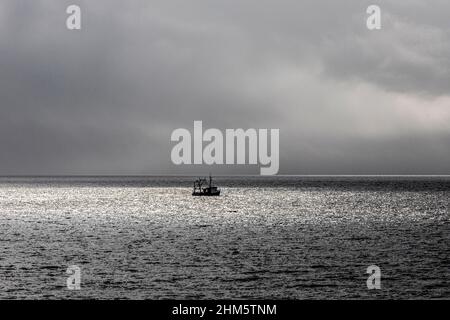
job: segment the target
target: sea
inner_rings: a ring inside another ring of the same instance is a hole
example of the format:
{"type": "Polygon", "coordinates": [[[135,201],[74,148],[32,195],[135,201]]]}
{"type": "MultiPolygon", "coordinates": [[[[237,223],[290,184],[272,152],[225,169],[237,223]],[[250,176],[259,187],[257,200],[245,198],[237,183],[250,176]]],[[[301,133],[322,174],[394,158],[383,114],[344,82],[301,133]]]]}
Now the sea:
{"type": "Polygon", "coordinates": [[[193,177],[157,176],[122,176],[106,177],[77,176],[73,177],[0,177],[0,299],[450,299],[450,176],[277,176],[273,177],[243,176],[218,177],[213,180],[221,189],[220,197],[192,197],[193,177]],[[74,266],[79,269],[79,289],[67,286],[74,266]],[[373,288],[373,266],[379,269],[378,288],[373,288]]]}

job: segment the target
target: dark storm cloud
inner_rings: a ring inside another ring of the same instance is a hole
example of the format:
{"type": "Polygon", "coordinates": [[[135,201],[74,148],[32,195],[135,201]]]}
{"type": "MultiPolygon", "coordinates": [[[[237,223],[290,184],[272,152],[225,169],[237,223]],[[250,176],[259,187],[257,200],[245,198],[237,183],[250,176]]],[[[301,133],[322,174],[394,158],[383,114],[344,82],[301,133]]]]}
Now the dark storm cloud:
{"type": "MultiPolygon", "coordinates": [[[[281,128],[281,173],[450,173],[450,152],[446,142],[450,134],[449,119],[450,48],[449,23],[444,17],[450,10],[450,5],[443,1],[436,1],[434,6],[426,6],[420,1],[379,1],[383,11],[383,29],[372,33],[365,28],[365,8],[372,3],[361,1],[271,1],[267,0],[223,1],[7,1],[0,3],[0,174],[146,174],[203,172],[204,168],[174,167],[170,161],[170,133],[179,126],[191,129],[194,120],[203,120],[205,127],[230,128],[281,128]],[[66,7],[71,3],[82,6],[82,31],[69,31],[65,29],[66,7]]],[[[221,173],[258,173],[258,168],[228,167],[214,169],[221,173]]]]}

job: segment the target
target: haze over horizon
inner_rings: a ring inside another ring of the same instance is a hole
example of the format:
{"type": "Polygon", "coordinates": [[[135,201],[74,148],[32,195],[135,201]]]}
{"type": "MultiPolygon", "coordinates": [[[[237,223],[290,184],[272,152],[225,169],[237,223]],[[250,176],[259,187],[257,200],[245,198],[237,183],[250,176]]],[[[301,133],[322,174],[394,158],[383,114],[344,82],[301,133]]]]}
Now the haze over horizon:
{"type": "Polygon", "coordinates": [[[382,30],[371,31],[366,28],[366,9],[373,1],[295,1],[244,0],[236,4],[227,0],[171,1],[98,1],[4,0],[0,5],[0,175],[137,175],[258,174],[260,166],[174,166],[170,159],[172,131],[178,128],[192,130],[194,120],[202,120],[205,128],[280,128],[280,174],[315,175],[369,175],[373,174],[450,175],[450,1],[436,0],[432,4],[414,0],[377,0],[382,10],[382,30]],[[75,3],[82,8],[82,31],[70,31],[65,28],[66,7],[75,3]]]}

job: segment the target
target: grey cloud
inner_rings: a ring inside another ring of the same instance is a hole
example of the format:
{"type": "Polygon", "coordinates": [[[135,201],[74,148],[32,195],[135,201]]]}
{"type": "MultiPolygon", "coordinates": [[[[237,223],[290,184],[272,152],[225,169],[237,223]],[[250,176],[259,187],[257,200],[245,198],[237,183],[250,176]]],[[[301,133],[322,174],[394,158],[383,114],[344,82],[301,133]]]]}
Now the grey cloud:
{"type": "MultiPolygon", "coordinates": [[[[207,167],[175,167],[170,162],[170,135],[173,129],[181,127],[191,128],[194,120],[203,120],[206,127],[229,128],[280,128],[282,154],[280,173],[389,173],[409,168],[408,172],[426,173],[430,171],[449,172],[448,149],[445,144],[450,128],[442,125],[430,131],[436,120],[424,120],[426,129],[418,126],[421,115],[426,117],[432,109],[446,117],[442,104],[433,102],[439,96],[449,96],[449,45],[448,20],[442,17],[450,8],[446,2],[438,0],[436,6],[425,6],[419,1],[380,1],[387,14],[384,29],[376,34],[365,30],[365,9],[369,1],[290,1],[248,0],[239,2],[202,0],[198,1],[19,1],[7,0],[0,5],[0,149],[0,174],[151,174],[203,172],[207,167]],[[76,2],[82,7],[83,29],[74,33],[65,29],[65,7],[76,2]],[[414,113],[403,115],[390,111],[399,109],[397,95],[406,95],[416,103],[414,113]],[[361,157],[360,149],[372,150],[373,157],[361,157]],[[411,141],[406,132],[417,137],[415,148],[409,148],[411,141]],[[389,161],[384,161],[382,155],[388,149],[391,154],[389,161]],[[356,95],[361,85],[371,88],[356,95]],[[384,104],[378,108],[376,98],[384,104]],[[430,148],[442,151],[432,153],[430,148]]],[[[258,168],[227,167],[213,168],[219,173],[258,173],[258,168]]]]}
{"type": "MultiPolygon", "coordinates": [[[[386,90],[428,95],[449,95],[450,71],[450,28],[444,25],[434,25],[432,20],[430,24],[418,25],[411,22],[408,18],[395,15],[385,12],[383,16],[383,29],[378,32],[366,31],[352,34],[342,35],[339,39],[325,43],[321,50],[324,54],[325,73],[330,74],[340,79],[346,78],[351,80],[371,82],[386,90]]],[[[448,4],[446,11],[450,11],[448,4]]]]}

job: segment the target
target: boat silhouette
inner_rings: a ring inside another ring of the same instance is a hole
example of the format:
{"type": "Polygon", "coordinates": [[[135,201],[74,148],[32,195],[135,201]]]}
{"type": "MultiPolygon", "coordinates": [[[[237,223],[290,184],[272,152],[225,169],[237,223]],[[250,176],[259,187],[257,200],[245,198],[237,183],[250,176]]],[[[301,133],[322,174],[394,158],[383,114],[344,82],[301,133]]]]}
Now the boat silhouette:
{"type": "Polygon", "coordinates": [[[194,182],[194,186],[192,194],[192,196],[219,196],[221,191],[218,187],[213,185],[211,174],[209,177],[209,184],[206,178],[199,178],[194,182]]]}

